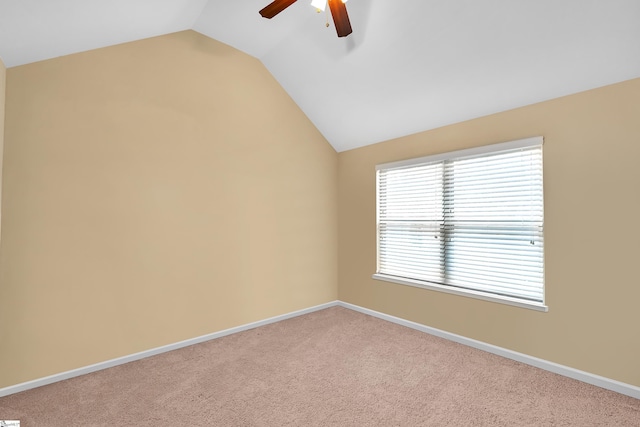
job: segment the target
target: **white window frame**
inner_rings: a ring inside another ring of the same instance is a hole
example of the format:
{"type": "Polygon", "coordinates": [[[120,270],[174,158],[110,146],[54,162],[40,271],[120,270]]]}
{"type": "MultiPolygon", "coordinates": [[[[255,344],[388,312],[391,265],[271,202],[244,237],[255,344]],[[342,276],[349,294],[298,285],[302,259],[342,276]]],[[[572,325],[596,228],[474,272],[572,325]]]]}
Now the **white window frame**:
{"type": "MultiPolygon", "coordinates": [[[[486,155],[492,154],[500,151],[513,150],[538,146],[542,147],[544,137],[534,137],[519,140],[434,155],[395,162],[376,165],[376,227],[377,267],[373,279],[437,291],[499,303],[545,312],[549,310],[545,303],[544,292],[545,288],[543,271],[542,288],[542,302],[532,301],[465,288],[461,288],[415,279],[380,273],[380,238],[379,234],[380,226],[379,209],[380,205],[379,170],[385,170],[438,162],[466,157],[486,155]]],[[[544,270],[544,253],[542,265],[544,270]]]]}

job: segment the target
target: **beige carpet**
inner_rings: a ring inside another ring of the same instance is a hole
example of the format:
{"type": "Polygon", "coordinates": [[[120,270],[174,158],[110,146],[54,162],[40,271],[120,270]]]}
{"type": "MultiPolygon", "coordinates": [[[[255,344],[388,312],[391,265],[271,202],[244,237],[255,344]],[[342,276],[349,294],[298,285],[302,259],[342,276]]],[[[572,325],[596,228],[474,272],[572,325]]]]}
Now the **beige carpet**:
{"type": "Polygon", "coordinates": [[[0,419],[21,419],[21,427],[118,426],[487,426],[640,426],[640,400],[618,394],[343,308],[334,307],[292,319],[36,389],[0,398],[0,419]]]}

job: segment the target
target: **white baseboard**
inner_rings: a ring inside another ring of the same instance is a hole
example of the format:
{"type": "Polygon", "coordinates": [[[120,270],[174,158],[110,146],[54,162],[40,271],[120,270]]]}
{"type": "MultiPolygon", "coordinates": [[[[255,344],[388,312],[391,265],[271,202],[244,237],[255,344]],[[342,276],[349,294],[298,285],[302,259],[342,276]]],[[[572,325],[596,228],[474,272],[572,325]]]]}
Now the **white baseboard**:
{"type": "Polygon", "coordinates": [[[548,371],[635,398],[640,400],[640,387],[618,381],[576,369],[507,349],[427,326],[348,303],[338,301],[337,305],[346,308],[365,314],[401,325],[436,336],[510,359],[548,371]]]}
{"type": "Polygon", "coordinates": [[[206,335],[122,357],[15,385],[0,389],[0,397],[16,393],[105,369],[159,354],[233,334],[335,306],[339,306],[449,340],[539,368],[638,399],[640,399],[640,387],[624,383],[517,352],[465,337],[365,308],[341,301],[331,302],[258,321],[206,335]]]}
{"type": "Polygon", "coordinates": [[[49,376],[3,388],[0,388],[0,397],[9,395],[79,376],[138,360],[148,357],[200,343],[266,325],[331,307],[338,305],[338,301],[331,302],[258,321],[232,328],[198,337],[144,351],[91,365],[49,376]]]}

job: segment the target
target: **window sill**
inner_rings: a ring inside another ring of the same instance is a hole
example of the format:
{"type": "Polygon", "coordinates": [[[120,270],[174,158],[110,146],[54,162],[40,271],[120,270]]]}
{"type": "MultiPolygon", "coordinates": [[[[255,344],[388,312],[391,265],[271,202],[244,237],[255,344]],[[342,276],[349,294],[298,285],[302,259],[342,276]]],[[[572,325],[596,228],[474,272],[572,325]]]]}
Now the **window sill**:
{"type": "Polygon", "coordinates": [[[544,312],[548,312],[548,307],[541,303],[532,302],[508,297],[489,294],[477,291],[453,288],[428,282],[376,273],[372,277],[373,279],[431,290],[467,297],[519,307],[544,312]]]}

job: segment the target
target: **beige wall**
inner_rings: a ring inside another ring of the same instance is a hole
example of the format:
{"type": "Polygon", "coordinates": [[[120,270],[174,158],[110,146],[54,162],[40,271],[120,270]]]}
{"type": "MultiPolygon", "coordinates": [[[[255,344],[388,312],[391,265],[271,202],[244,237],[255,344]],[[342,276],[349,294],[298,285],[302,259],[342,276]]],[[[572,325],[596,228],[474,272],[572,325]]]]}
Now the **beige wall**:
{"type": "MultiPolygon", "coordinates": [[[[6,72],[6,68],[1,58],[0,61],[0,237],[1,235],[1,204],[2,182],[2,170],[4,141],[5,101],[6,72]]],[[[1,243],[1,236],[0,241],[1,243]]],[[[1,282],[0,287],[1,289],[1,282]]]]}
{"type": "Polygon", "coordinates": [[[7,69],[7,102],[0,313],[0,388],[330,301],[337,299],[337,154],[257,59],[193,32],[189,31],[7,69]]]}
{"type": "Polygon", "coordinates": [[[640,386],[640,342],[638,338],[640,289],[638,273],[640,229],[640,78],[630,81],[346,152],[339,154],[339,299],[475,339],[634,385],[640,386]],[[546,302],[550,310],[546,313],[370,279],[376,268],[375,164],[538,135],[544,136],[546,302]]]}

